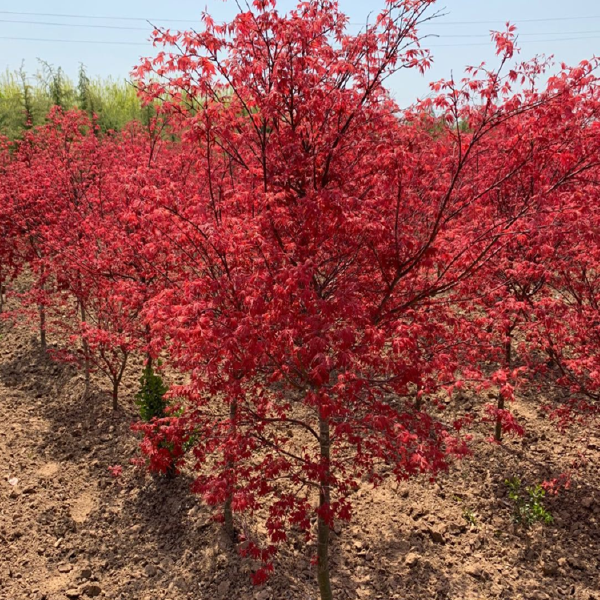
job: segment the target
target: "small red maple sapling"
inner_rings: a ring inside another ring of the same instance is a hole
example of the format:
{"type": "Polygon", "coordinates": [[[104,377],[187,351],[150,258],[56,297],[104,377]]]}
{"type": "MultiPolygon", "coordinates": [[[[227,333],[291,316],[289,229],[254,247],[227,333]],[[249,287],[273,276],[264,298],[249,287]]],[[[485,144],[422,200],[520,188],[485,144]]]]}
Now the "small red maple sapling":
{"type": "Polygon", "coordinates": [[[112,478],[113,476],[116,480],[117,479],[121,477],[123,472],[123,467],[120,465],[116,465],[114,466],[109,466],[108,469],[110,471],[112,478]]]}

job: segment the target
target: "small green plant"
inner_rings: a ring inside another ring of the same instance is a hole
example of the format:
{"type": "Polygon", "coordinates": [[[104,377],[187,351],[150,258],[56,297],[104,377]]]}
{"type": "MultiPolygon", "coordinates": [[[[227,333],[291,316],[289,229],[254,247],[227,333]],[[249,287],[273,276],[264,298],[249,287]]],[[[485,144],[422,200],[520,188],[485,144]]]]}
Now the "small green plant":
{"type": "Polygon", "coordinates": [[[517,476],[505,481],[509,491],[509,497],[514,505],[513,518],[516,523],[530,528],[535,522],[540,522],[547,525],[553,523],[553,518],[549,511],[544,507],[543,500],[546,492],[540,484],[531,487],[523,488],[520,480],[517,476]]]}
{"type": "Polygon", "coordinates": [[[154,418],[163,418],[165,415],[165,411],[168,404],[164,399],[167,389],[160,375],[156,374],[153,369],[152,364],[148,362],[140,379],[140,389],[136,395],[136,403],[139,408],[141,418],[145,421],[150,421],[154,418]]]}
{"type": "MultiPolygon", "coordinates": [[[[168,389],[164,383],[161,376],[155,373],[151,363],[149,360],[140,379],[140,388],[136,395],[136,402],[140,411],[140,415],[143,420],[148,422],[155,418],[165,418],[168,404],[164,397],[168,389]]],[[[174,461],[166,471],[166,477],[173,478],[176,474],[176,469],[174,461]]],[[[174,448],[173,444],[164,441],[159,445],[168,451],[172,457],[174,448]]]]}
{"type": "Polygon", "coordinates": [[[477,527],[477,521],[475,515],[470,509],[464,507],[462,515],[466,522],[470,525],[474,527],[477,527]]]}

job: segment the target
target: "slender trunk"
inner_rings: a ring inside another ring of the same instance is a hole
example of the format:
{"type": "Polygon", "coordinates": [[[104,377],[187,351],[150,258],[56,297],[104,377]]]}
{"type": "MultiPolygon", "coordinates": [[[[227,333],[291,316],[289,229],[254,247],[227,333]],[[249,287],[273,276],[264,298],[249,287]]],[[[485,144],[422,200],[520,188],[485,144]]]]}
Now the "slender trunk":
{"type": "MultiPolygon", "coordinates": [[[[46,333],[46,313],[44,304],[41,303],[38,305],[39,313],[40,344],[41,351],[45,353],[47,348],[46,333]]],[[[45,269],[42,264],[41,271],[41,288],[43,292],[45,286],[44,282],[45,278],[45,269]]]]}
{"type": "MultiPolygon", "coordinates": [[[[90,356],[90,352],[89,345],[84,336],[82,339],[82,343],[84,358],[85,380],[85,385],[84,398],[88,398],[90,390],[91,375],[90,356]]],[[[87,318],[84,304],[80,301],[80,315],[82,323],[86,322],[86,318],[87,318]]]]}
{"type": "Polygon", "coordinates": [[[323,509],[329,507],[331,499],[330,492],[330,474],[329,470],[330,456],[330,441],[329,420],[320,416],[319,418],[320,456],[325,468],[320,487],[319,504],[320,510],[318,518],[317,550],[318,566],[317,578],[319,587],[321,600],[333,600],[330,580],[329,567],[329,554],[330,532],[329,524],[323,516],[323,509]]]}
{"type": "Polygon", "coordinates": [[[128,358],[128,352],[123,351],[123,360],[121,364],[119,372],[116,375],[112,380],[113,384],[112,399],[112,405],[113,411],[118,410],[118,391],[126,366],[128,358]]]}
{"type": "MultiPolygon", "coordinates": [[[[224,506],[224,526],[227,535],[232,542],[235,542],[235,530],[233,520],[232,508],[233,490],[231,485],[224,506]]],[[[230,408],[230,435],[235,434],[238,403],[237,397],[231,401],[230,408]]],[[[228,471],[231,471],[234,467],[234,461],[230,458],[227,462],[228,471]]]]}
{"type": "Polygon", "coordinates": [[[232,505],[232,496],[230,492],[224,504],[224,527],[226,534],[228,538],[232,543],[235,542],[235,530],[233,522],[232,505]]]}
{"type": "Polygon", "coordinates": [[[5,291],[4,278],[0,276],[0,313],[2,313],[3,312],[4,298],[5,291]]]}
{"type": "Polygon", "coordinates": [[[422,410],[423,402],[422,398],[420,394],[421,386],[417,385],[417,390],[415,405],[415,410],[420,412],[422,410]]]}
{"type": "MultiPolygon", "coordinates": [[[[507,368],[510,369],[512,361],[512,329],[508,334],[507,339],[505,343],[505,363],[507,368]]],[[[495,438],[499,443],[502,439],[502,422],[500,417],[498,416],[496,421],[495,432],[495,438]]],[[[505,406],[505,401],[503,396],[500,393],[498,396],[497,406],[498,410],[504,410],[505,406]]]]}
{"type": "MultiPolygon", "coordinates": [[[[498,416],[496,421],[495,430],[495,440],[499,442],[502,440],[502,422],[500,416],[498,416]]],[[[498,410],[504,410],[505,402],[503,397],[500,393],[498,396],[497,405],[498,410]]]]}
{"type": "Polygon", "coordinates": [[[39,308],[39,318],[40,340],[40,345],[41,351],[45,353],[47,348],[46,333],[46,313],[44,305],[40,303],[39,308]]]}
{"type": "Polygon", "coordinates": [[[119,384],[116,380],[113,382],[112,399],[112,407],[113,411],[117,411],[118,409],[118,390],[119,384]]]}
{"type": "MultiPolygon", "coordinates": [[[[150,353],[149,348],[150,344],[151,332],[150,326],[147,323],[145,326],[145,331],[146,353],[146,367],[150,369],[154,368],[153,367],[153,359],[150,353]]],[[[141,282],[145,284],[145,280],[143,277],[141,282]]]]}

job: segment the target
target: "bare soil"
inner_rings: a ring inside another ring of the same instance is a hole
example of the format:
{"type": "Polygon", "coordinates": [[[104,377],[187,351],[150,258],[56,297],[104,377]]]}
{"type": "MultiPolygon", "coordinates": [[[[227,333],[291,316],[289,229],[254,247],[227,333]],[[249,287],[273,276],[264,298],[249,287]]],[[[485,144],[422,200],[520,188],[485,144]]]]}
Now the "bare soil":
{"type": "MultiPolygon", "coordinates": [[[[121,410],[113,414],[105,383],[98,378],[92,397],[83,400],[84,378],[72,368],[42,357],[35,341],[24,329],[1,325],[0,350],[0,513],[0,600],[60,600],[95,597],[125,600],[219,600],[318,600],[311,559],[316,548],[299,544],[282,550],[274,577],[262,588],[252,588],[248,575],[253,566],[231,549],[210,512],[189,490],[191,479],[185,476],[170,480],[151,476],[126,465],[136,452],[137,441],[129,426],[137,417],[133,400],[139,374],[133,365],[123,385],[121,410]],[[125,464],[123,475],[118,481],[111,477],[108,466],[125,464]]],[[[463,461],[433,484],[425,479],[373,488],[365,483],[355,496],[355,520],[333,538],[332,574],[337,599],[417,600],[536,600],[549,599],[600,600],[600,438],[597,431],[575,429],[560,434],[538,408],[543,400],[534,392],[520,396],[514,410],[527,431],[525,437],[496,446],[484,440],[491,432],[482,427],[473,443],[474,457],[463,461]],[[571,488],[545,500],[555,522],[526,530],[512,523],[513,508],[504,481],[518,475],[526,486],[538,483],[573,469],[571,488]]],[[[463,408],[474,400],[462,399],[463,408]]]]}

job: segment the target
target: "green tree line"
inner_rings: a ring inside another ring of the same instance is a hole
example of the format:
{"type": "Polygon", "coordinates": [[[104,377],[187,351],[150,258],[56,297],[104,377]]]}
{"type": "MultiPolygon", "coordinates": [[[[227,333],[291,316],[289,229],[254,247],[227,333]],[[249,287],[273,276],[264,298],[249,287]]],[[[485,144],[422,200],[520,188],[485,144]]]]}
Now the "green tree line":
{"type": "Polygon", "coordinates": [[[152,106],[143,107],[133,86],[125,80],[117,80],[113,78],[95,78],[88,76],[84,66],[80,67],[78,79],[74,81],[68,77],[60,67],[57,68],[41,60],[35,74],[30,74],[22,67],[17,70],[8,70],[0,75],[0,134],[12,139],[20,138],[26,129],[42,124],[51,108],[57,106],[67,109],[78,108],[88,113],[103,131],[122,129],[127,123],[135,120],[147,124],[154,113],[152,106]]]}

